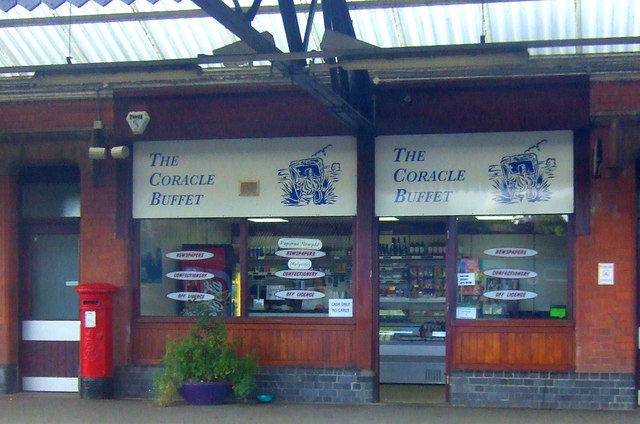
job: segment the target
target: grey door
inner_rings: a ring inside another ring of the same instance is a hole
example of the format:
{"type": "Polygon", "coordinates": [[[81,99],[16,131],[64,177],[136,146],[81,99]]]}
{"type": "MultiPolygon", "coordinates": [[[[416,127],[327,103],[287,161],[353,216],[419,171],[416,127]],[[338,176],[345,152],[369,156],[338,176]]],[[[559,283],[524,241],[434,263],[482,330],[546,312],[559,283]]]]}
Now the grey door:
{"type": "Polygon", "coordinates": [[[22,390],[27,391],[51,391],[74,392],[78,390],[79,338],[79,326],[78,295],[74,289],[78,282],[78,251],[79,235],[70,224],[56,227],[56,233],[45,232],[41,230],[29,232],[26,242],[28,280],[24,288],[21,355],[22,390]]]}

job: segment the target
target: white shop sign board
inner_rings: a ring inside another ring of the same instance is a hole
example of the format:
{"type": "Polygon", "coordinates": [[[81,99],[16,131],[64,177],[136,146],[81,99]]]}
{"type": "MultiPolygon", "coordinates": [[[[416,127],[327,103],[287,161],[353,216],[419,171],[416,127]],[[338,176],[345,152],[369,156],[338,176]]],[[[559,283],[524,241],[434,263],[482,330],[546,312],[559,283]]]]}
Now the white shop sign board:
{"type": "Polygon", "coordinates": [[[376,216],[489,215],[573,213],[573,131],[540,131],[535,132],[518,132],[382,136],[376,138],[375,178],[376,184],[376,216]]]}
{"type": "Polygon", "coordinates": [[[201,140],[135,142],[133,148],[133,218],[142,218],[309,216],[352,216],[356,214],[356,138],[344,136],[340,137],[319,137],[201,140]],[[256,195],[240,194],[240,185],[247,182],[258,188],[256,195]]]}

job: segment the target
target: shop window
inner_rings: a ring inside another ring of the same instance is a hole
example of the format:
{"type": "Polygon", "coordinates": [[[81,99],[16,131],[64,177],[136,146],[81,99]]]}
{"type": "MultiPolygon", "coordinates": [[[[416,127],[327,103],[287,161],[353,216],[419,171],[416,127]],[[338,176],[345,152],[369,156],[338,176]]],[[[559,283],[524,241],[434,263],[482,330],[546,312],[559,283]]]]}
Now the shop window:
{"type": "Polygon", "coordinates": [[[347,217],[337,217],[329,218],[315,217],[313,218],[288,218],[282,222],[249,222],[248,252],[248,292],[247,307],[249,316],[312,316],[347,317],[353,314],[351,296],[352,268],[352,219],[347,217]]]}
{"type": "Polygon", "coordinates": [[[456,319],[548,318],[567,319],[568,265],[567,260],[568,244],[567,237],[568,219],[566,215],[521,215],[494,217],[459,217],[458,222],[457,300],[456,319]]]}
{"type": "Polygon", "coordinates": [[[139,221],[140,241],[140,315],[145,316],[187,316],[193,313],[195,301],[210,300],[211,313],[219,315],[236,316],[240,315],[240,269],[238,256],[239,246],[239,221],[230,219],[143,219],[139,221]]]}

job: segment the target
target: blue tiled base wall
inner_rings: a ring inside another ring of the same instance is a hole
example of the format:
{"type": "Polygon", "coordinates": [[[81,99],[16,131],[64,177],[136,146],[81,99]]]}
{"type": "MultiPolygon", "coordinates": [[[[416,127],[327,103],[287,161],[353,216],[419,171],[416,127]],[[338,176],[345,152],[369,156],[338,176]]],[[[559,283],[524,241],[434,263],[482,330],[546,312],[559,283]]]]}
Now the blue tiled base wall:
{"type": "Polygon", "coordinates": [[[563,409],[617,409],[624,410],[633,409],[638,401],[635,386],[635,378],[633,374],[604,373],[565,373],[543,372],[454,372],[450,377],[450,403],[455,406],[486,407],[517,407],[563,409]]]}
{"type": "Polygon", "coordinates": [[[287,402],[320,403],[337,403],[354,404],[371,403],[377,401],[377,395],[375,387],[375,376],[373,371],[364,370],[342,369],[308,368],[269,368],[261,371],[257,378],[259,390],[273,394],[275,399],[287,402]]]}
{"type": "MultiPolygon", "coordinates": [[[[319,403],[343,403],[347,404],[376,402],[377,397],[374,372],[366,370],[318,368],[281,367],[283,368],[262,368],[256,376],[258,387],[257,392],[273,394],[275,401],[286,402],[319,403]]],[[[114,371],[114,392],[116,398],[153,398],[153,379],[155,374],[161,368],[150,366],[128,366],[119,368],[114,371]]]]}
{"type": "Polygon", "coordinates": [[[9,364],[7,365],[0,365],[0,394],[7,394],[16,393],[18,390],[18,381],[17,364],[9,364]]]}

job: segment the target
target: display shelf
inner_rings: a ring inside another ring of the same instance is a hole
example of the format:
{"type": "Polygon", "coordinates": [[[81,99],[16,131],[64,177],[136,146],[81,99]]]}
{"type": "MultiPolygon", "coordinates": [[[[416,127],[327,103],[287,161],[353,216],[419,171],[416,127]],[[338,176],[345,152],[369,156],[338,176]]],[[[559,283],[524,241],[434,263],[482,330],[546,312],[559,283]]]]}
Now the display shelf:
{"type": "Polygon", "coordinates": [[[445,303],[446,299],[443,297],[424,297],[410,298],[406,297],[384,296],[380,296],[380,302],[387,303],[445,303]]]}
{"type": "Polygon", "coordinates": [[[249,248],[247,262],[248,308],[248,316],[274,317],[319,317],[328,316],[329,300],[334,299],[351,299],[352,255],[348,236],[333,236],[329,238],[312,236],[308,238],[293,238],[281,234],[256,237],[249,237],[249,248]],[[317,246],[324,256],[311,255],[301,259],[308,260],[309,267],[303,265],[302,273],[309,273],[297,279],[290,271],[295,271],[299,268],[290,268],[292,259],[299,259],[275,254],[281,250],[300,250],[305,251],[305,247],[295,246],[297,243],[317,246]],[[304,292],[317,292],[322,294],[308,298],[302,296],[304,292]],[[286,248],[281,247],[284,239],[288,244],[286,248]],[[293,243],[294,247],[289,247],[293,243]]]}
{"type": "Polygon", "coordinates": [[[247,315],[249,317],[276,317],[280,318],[289,317],[311,317],[309,318],[326,317],[330,315],[325,312],[310,312],[312,311],[304,312],[277,312],[269,311],[271,312],[253,311],[249,311],[247,315]]]}
{"type": "MultiPolygon", "coordinates": [[[[280,262],[284,261],[285,262],[289,259],[280,256],[274,255],[267,255],[263,256],[249,256],[248,258],[249,262],[254,261],[278,261],[280,262]]],[[[324,256],[313,259],[314,263],[316,261],[320,262],[323,261],[351,261],[353,256],[330,256],[326,255],[324,256]]]]}

